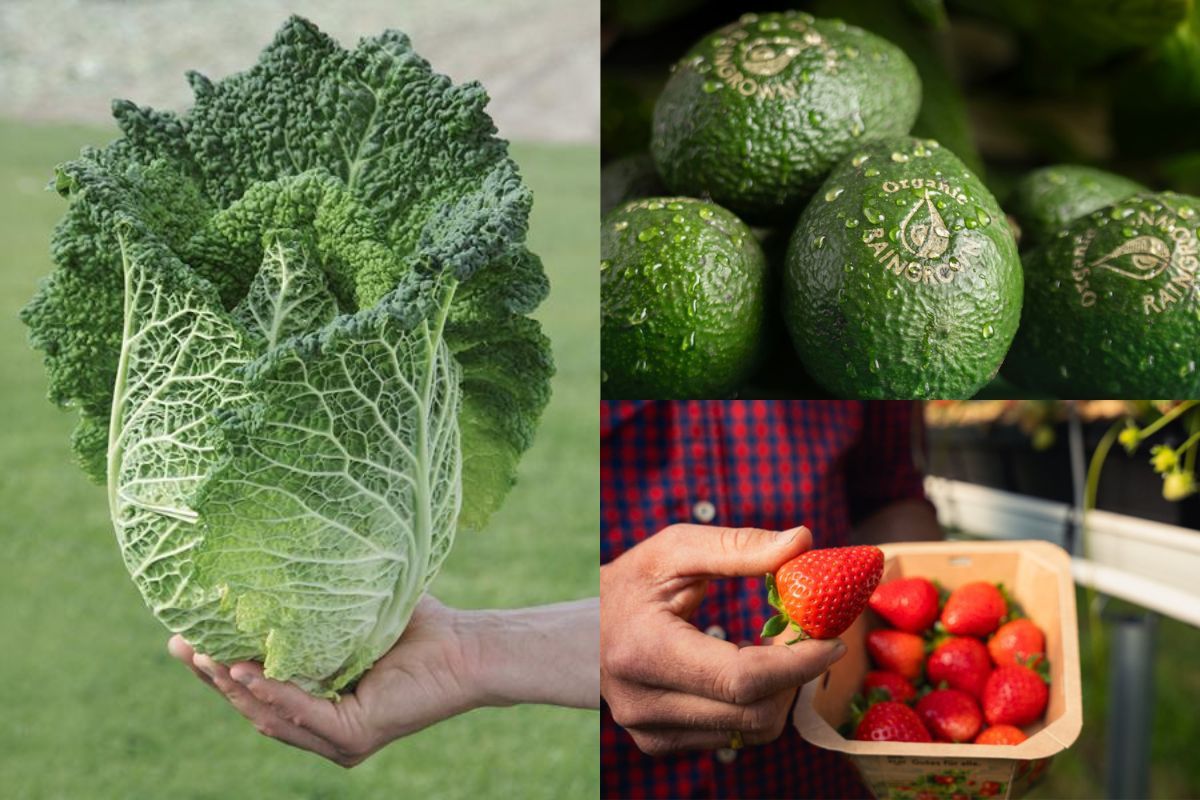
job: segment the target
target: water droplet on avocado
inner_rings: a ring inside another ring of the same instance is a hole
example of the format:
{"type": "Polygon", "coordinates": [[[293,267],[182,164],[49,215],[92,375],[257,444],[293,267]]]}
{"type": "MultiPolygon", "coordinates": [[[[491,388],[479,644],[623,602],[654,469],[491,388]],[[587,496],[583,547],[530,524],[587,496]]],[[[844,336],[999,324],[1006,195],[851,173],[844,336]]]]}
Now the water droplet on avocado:
{"type": "Polygon", "coordinates": [[[710,80],[705,80],[702,84],[702,91],[709,94],[714,93],[720,90],[723,84],[718,81],[710,80]]]}
{"type": "Polygon", "coordinates": [[[966,228],[971,229],[975,229],[979,227],[979,223],[976,219],[971,217],[966,217],[963,222],[966,228]]]}
{"type": "Polygon", "coordinates": [[[656,228],[646,228],[639,233],[637,237],[638,241],[643,242],[649,242],[661,235],[661,231],[656,228]]]}
{"type": "Polygon", "coordinates": [[[809,111],[807,117],[810,124],[814,127],[820,127],[825,117],[818,111],[814,109],[809,111]]]}
{"type": "Polygon", "coordinates": [[[602,273],[608,271],[611,266],[611,260],[605,259],[600,261],[600,270],[602,273]]]}
{"type": "Polygon", "coordinates": [[[894,300],[899,294],[899,290],[894,287],[889,287],[885,294],[886,298],[890,300],[894,300]]]}
{"type": "Polygon", "coordinates": [[[859,154],[853,158],[851,162],[854,167],[859,167],[869,159],[869,155],[865,154],[859,154]]]}
{"type": "Polygon", "coordinates": [[[844,272],[849,274],[854,272],[854,265],[848,262],[844,266],[844,272]]]}
{"type": "Polygon", "coordinates": [[[684,206],[681,202],[676,201],[667,204],[667,208],[671,210],[682,210],[684,206]]]}
{"type": "Polygon", "coordinates": [[[685,221],[684,215],[677,214],[672,217],[672,222],[676,224],[683,224],[685,221]]]}
{"type": "Polygon", "coordinates": [[[711,209],[706,207],[701,207],[697,213],[700,218],[706,220],[712,219],[713,213],[711,209]]]}
{"type": "Polygon", "coordinates": [[[985,226],[990,224],[992,220],[991,217],[983,208],[977,207],[976,210],[976,218],[980,224],[985,226]]]}
{"type": "Polygon", "coordinates": [[[1132,238],[1136,234],[1136,230],[1130,226],[1123,226],[1121,230],[1122,235],[1126,238],[1132,238]]]}
{"type": "Polygon", "coordinates": [[[629,315],[628,320],[630,325],[635,326],[643,324],[648,317],[649,313],[648,308],[643,307],[643,308],[629,315]]]}
{"type": "Polygon", "coordinates": [[[1195,213],[1194,209],[1189,206],[1183,206],[1178,211],[1178,216],[1184,219],[1189,219],[1193,217],[1195,213]]]}
{"type": "Polygon", "coordinates": [[[1116,220],[1126,219],[1134,213],[1134,209],[1129,207],[1118,206],[1111,209],[1109,215],[1111,219],[1116,220]]]}
{"type": "Polygon", "coordinates": [[[852,47],[848,47],[843,51],[848,59],[854,59],[858,57],[859,53],[858,49],[852,47]]]}
{"type": "Polygon", "coordinates": [[[865,177],[875,177],[880,174],[878,169],[874,168],[868,168],[863,173],[865,177]]]}
{"type": "Polygon", "coordinates": [[[890,157],[892,161],[899,163],[905,163],[909,161],[910,157],[906,154],[898,151],[894,151],[890,157]]]}
{"type": "Polygon", "coordinates": [[[1068,367],[1064,364],[1059,366],[1059,373],[1061,378],[1065,380],[1069,379],[1070,375],[1068,367]]]}
{"type": "Polygon", "coordinates": [[[879,371],[881,366],[880,362],[878,358],[872,358],[868,364],[868,369],[870,373],[875,374],[879,371]]]}
{"type": "Polygon", "coordinates": [[[812,244],[813,248],[818,250],[822,248],[825,242],[825,235],[819,235],[813,239],[812,244]]]}
{"type": "Polygon", "coordinates": [[[986,339],[990,339],[994,334],[994,327],[989,323],[982,325],[981,331],[981,335],[986,339]]]}
{"type": "Polygon", "coordinates": [[[876,209],[868,206],[863,206],[863,213],[867,220],[872,223],[876,223],[880,222],[884,219],[884,215],[876,209]]]}
{"type": "Polygon", "coordinates": [[[624,220],[620,220],[613,223],[613,230],[618,232],[623,231],[628,228],[629,222],[624,220]]]}
{"type": "Polygon", "coordinates": [[[639,359],[634,365],[634,371],[640,373],[649,372],[649,365],[645,359],[639,359]]]}
{"type": "Polygon", "coordinates": [[[824,196],[825,202],[831,202],[836,199],[845,191],[839,187],[834,187],[827,191],[824,196]]]}
{"type": "Polygon", "coordinates": [[[859,223],[857,219],[852,218],[848,218],[845,223],[845,228],[852,229],[857,227],[859,223]]]}
{"type": "Polygon", "coordinates": [[[686,352],[694,348],[696,335],[694,331],[682,338],[680,345],[680,352],[686,352]]]}

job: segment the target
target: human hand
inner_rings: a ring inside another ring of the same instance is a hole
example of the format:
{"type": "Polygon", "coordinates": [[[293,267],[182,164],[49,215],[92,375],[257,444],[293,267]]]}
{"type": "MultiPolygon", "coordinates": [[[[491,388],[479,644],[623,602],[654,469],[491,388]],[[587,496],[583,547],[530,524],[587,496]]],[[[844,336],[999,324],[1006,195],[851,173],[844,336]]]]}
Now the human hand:
{"type": "Polygon", "coordinates": [[[713,578],[763,575],[811,547],[811,533],[803,527],[783,532],[675,524],[656,534],[601,568],[601,692],[617,722],[628,730],[641,750],[653,756],[686,749],[713,749],[729,746],[732,731],[740,732],[746,744],[762,744],[782,734],[797,687],[815,678],[846,652],[840,640],[807,640],[791,645],[743,646],[705,635],[688,621],[703,600],[708,580],[713,578]]]}
{"type": "Polygon", "coordinates": [[[172,637],[167,647],[173,656],[186,664],[205,682],[223,694],[262,734],[321,755],[344,767],[352,767],[392,741],[487,702],[484,686],[473,679],[473,664],[478,661],[473,637],[463,638],[462,629],[469,613],[450,609],[428,595],[419,602],[401,639],[361,678],[354,692],[342,696],[338,703],[311,695],[294,684],[264,678],[261,664],[243,661],[226,667],[206,655],[199,654],[179,635],[172,637]]]}

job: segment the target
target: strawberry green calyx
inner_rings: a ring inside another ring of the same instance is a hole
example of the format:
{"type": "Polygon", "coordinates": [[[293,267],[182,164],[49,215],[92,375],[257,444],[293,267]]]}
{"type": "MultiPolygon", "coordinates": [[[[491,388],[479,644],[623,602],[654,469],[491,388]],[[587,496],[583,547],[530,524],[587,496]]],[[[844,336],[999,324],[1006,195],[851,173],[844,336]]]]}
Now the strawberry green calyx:
{"type": "Polygon", "coordinates": [[[774,575],[769,573],[765,577],[768,593],[768,604],[780,613],[773,616],[766,621],[760,634],[762,639],[777,637],[790,627],[797,632],[797,636],[785,643],[790,645],[805,639],[810,638],[789,615],[782,604],[774,575]]]}

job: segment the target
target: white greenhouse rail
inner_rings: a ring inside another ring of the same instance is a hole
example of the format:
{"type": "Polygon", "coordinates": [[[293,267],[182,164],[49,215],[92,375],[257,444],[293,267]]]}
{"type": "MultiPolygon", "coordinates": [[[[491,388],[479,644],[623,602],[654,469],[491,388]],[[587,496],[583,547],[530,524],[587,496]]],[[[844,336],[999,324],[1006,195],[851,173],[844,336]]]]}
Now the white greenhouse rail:
{"type": "MultiPolygon", "coordinates": [[[[1185,528],[1105,511],[1094,511],[1089,514],[1089,560],[1073,558],[1073,571],[1077,582],[1200,627],[1200,533],[1185,528]]],[[[926,492],[936,506],[941,523],[988,539],[1041,539],[1062,544],[1073,514],[1069,505],[942,478],[927,477],[926,492]]]]}

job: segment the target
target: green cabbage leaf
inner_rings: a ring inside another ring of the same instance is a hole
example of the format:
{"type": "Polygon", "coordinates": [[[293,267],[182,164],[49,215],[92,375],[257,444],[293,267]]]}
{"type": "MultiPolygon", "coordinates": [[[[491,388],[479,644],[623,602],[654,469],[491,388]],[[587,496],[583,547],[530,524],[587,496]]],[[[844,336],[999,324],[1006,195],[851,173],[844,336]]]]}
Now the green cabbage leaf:
{"type": "Polygon", "coordinates": [[[351,685],[399,637],[462,527],[480,529],[503,500],[549,396],[550,351],[532,312],[548,291],[540,261],[524,245],[532,199],[485,111],[486,93],[477,83],[454,85],[415,53],[405,35],[390,30],[347,51],[302,18],[292,17],[249,70],[217,82],[190,73],[196,104],[183,115],[114,102],[123,138],[58,167],[54,186],[70,203],[51,243],[57,267],[22,313],[34,345],[44,351],[52,401],[80,412],[72,446],[86,473],[107,485],[111,515],[126,567],[147,604],[163,624],[218,660],[262,659],[267,675],[328,696],[351,685]]]}

